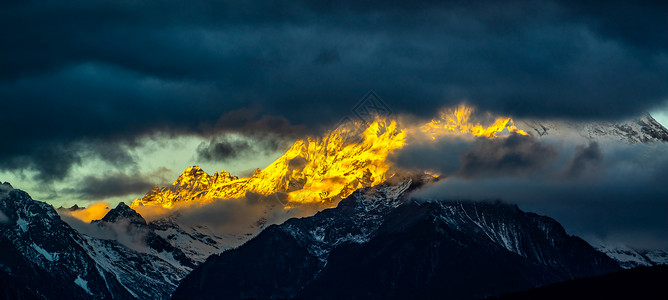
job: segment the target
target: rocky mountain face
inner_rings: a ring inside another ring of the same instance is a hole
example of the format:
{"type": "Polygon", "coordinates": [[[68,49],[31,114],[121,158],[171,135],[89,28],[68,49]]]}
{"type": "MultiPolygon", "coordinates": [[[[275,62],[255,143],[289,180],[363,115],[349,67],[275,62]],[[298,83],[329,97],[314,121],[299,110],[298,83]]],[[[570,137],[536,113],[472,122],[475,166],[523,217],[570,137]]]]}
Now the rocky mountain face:
{"type": "Polygon", "coordinates": [[[156,187],[145,195],[142,199],[137,199],[130,206],[145,205],[158,205],[166,207],[171,207],[178,202],[183,202],[204,200],[210,198],[205,196],[208,192],[216,187],[221,187],[225,186],[223,194],[218,196],[229,198],[241,196],[244,194],[239,194],[239,186],[243,186],[246,181],[239,181],[238,177],[232,177],[228,172],[222,171],[211,176],[205,172],[198,166],[187,167],[171,186],[156,187]],[[235,184],[230,185],[233,181],[235,184]]]}
{"type": "Polygon", "coordinates": [[[352,122],[341,125],[324,136],[296,141],[288,151],[265,169],[256,171],[253,176],[246,178],[238,178],[224,171],[210,175],[197,166],[187,168],[171,186],[156,187],[142,198],[134,201],[130,207],[142,205],[154,205],[171,208],[180,203],[197,202],[204,203],[219,199],[241,198],[251,193],[267,196],[272,195],[279,201],[288,206],[306,203],[317,203],[326,208],[335,206],[339,201],[361,188],[380,184],[396,173],[386,159],[391,152],[404,146],[408,132],[422,131],[436,138],[444,135],[463,134],[493,138],[501,131],[527,134],[517,128],[512,120],[506,117],[498,118],[489,127],[474,122],[472,115],[474,108],[461,105],[455,109],[443,112],[440,118],[417,128],[400,128],[395,121],[379,119],[369,124],[364,124],[352,122]]]}
{"type": "Polygon", "coordinates": [[[668,251],[659,249],[647,250],[649,249],[638,249],[626,246],[613,246],[602,244],[594,245],[598,250],[617,261],[622,268],[629,269],[644,266],[649,266],[668,265],[668,251]]]}
{"type": "Polygon", "coordinates": [[[200,225],[193,227],[185,226],[178,221],[178,215],[170,215],[163,218],[147,223],[153,233],[160,237],[174,248],[180,251],[195,265],[201,263],[209,256],[213,254],[222,252],[224,250],[241,244],[251,237],[231,235],[220,236],[208,228],[204,225],[200,225]]]}
{"type": "Polygon", "coordinates": [[[84,235],[90,247],[90,254],[98,264],[115,275],[121,283],[135,297],[139,299],[168,299],[179,281],[187,275],[195,266],[195,262],[157,233],[146,222],[142,216],[121,202],[117,207],[111,210],[100,220],[93,221],[91,225],[96,227],[95,237],[84,235]],[[114,237],[110,239],[104,239],[99,237],[114,237]]]}
{"type": "MultiPolygon", "coordinates": [[[[342,127],[323,137],[296,141],[287,152],[264,170],[257,170],[253,176],[246,178],[238,178],[224,171],[210,175],[197,166],[188,167],[172,185],[154,188],[141,199],[136,200],[129,206],[152,205],[173,208],[179,204],[199,204],[212,202],[218,199],[243,198],[248,195],[269,198],[275,198],[274,202],[290,207],[305,203],[317,203],[322,209],[335,206],[339,200],[351,194],[354,190],[379,184],[396,172],[385,159],[390,152],[403,146],[409,130],[401,129],[393,122],[377,121],[364,130],[342,127]]],[[[461,106],[443,114],[441,119],[433,121],[418,129],[435,137],[456,134],[471,134],[492,138],[511,132],[533,135],[542,138],[558,137],[565,138],[575,137],[604,142],[646,143],[668,141],[668,131],[647,114],[638,119],[624,122],[597,122],[513,120],[509,118],[499,118],[489,127],[474,122],[471,107],[461,106]]],[[[206,256],[224,249],[238,246],[250,237],[245,234],[214,234],[205,228],[178,225],[178,218],[166,217],[156,228],[159,234],[188,253],[191,259],[202,261],[206,256]]],[[[247,234],[253,237],[259,230],[247,234]]]]}
{"type": "Polygon", "coordinates": [[[249,192],[264,195],[273,195],[280,201],[287,205],[305,203],[319,203],[325,206],[331,206],[357,189],[381,183],[388,177],[389,165],[385,163],[386,156],[393,150],[403,145],[405,133],[398,128],[395,122],[376,121],[361,131],[358,127],[341,127],[321,138],[311,138],[296,141],[285,154],[263,170],[257,170],[253,176],[246,178],[237,178],[224,171],[210,176],[197,166],[187,168],[171,186],[157,187],[142,198],[134,201],[130,206],[147,205],[157,205],[169,208],[181,202],[197,201],[206,203],[218,199],[242,198],[249,192]]]}
{"type": "Polygon", "coordinates": [[[0,196],[0,245],[0,272],[15,288],[6,291],[18,297],[53,299],[168,299],[177,285],[194,267],[196,262],[155,232],[138,213],[122,203],[110,211],[100,220],[92,222],[86,232],[78,232],[64,222],[50,204],[32,200],[26,192],[5,187],[0,196]]]}
{"type": "MultiPolygon", "coordinates": [[[[154,205],[171,208],[178,204],[191,202],[204,203],[220,199],[241,198],[250,193],[274,197],[278,201],[289,206],[304,203],[319,203],[325,208],[332,207],[355,190],[379,184],[396,172],[386,160],[391,152],[404,146],[408,129],[399,128],[396,123],[387,121],[376,121],[362,131],[358,128],[341,127],[320,138],[311,138],[296,141],[286,153],[265,169],[258,169],[251,177],[239,178],[224,171],[210,175],[197,166],[188,167],[172,185],[154,188],[141,199],[137,199],[129,206],[154,205]]],[[[441,119],[432,121],[418,129],[437,138],[445,135],[462,134],[485,136],[491,138],[512,132],[531,135],[541,138],[579,138],[601,142],[647,143],[656,142],[668,142],[668,130],[647,114],[637,119],[620,122],[595,122],[524,120],[513,121],[509,118],[499,118],[489,127],[472,122],[472,109],[462,106],[443,115],[441,119]]]]}
{"type": "Polygon", "coordinates": [[[520,211],[517,207],[498,203],[454,201],[420,202],[412,200],[406,195],[432,178],[411,176],[407,178],[394,178],[387,183],[359,190],[340,202],[336,208],[325,210],[311,217],[289,220],[283,224],[270,226],[256,237],[238,248],[211,257],[186,277],[173,295],[174,299],[301,298],[400,298],[445,297],[455,299],[476,298],[535,287],[564,280],[608,273],[620,269],[615,262],[577,237],[569,236],[557,222],[549,218],[520,211]]]}
{"type": "Polygon", "coordinates": [[[0,299],[14,299],[18,300],[29,299],[41,299],[45,296],[40,296],[37,292],[33,291],[27,287],[28,286],[20,281],[20,280],[4,271],[5,270],[0,270],[0,299]]]}
{"type": "Polygon", "coordinates": [[[91,247],[87,239],[63,222],[52,207],[45,203],[32,200],[27,193],[9,188],[5,185],[4,191],[0,196],[0,210],[5,217],[0,224],[0,269],[33,295],[47,299],[122,299],[133,298],[130,294],[110,271],[101,267],[89,253],[91,247]]]}
{"type": "MultiPolygon", "coordinates": [[[[50,205],[33,200],[24,192],[12,189],[8,184],[0,185],[0,277],[7,287],[2,290],[13,298],[167,299],[173,295],[178,299],[203,298],[427,298],[431,297],[478,298],[531,288],[555,282],[607,273],[618,269],[617,260],[623,268],[668,263],[666,252],[600,246],[601,254],[577,237],[570,236],[552,219],[520,211],[517,207],[503,204],[460,201],[419,202],[408,197],[411,191],[436,179],[427,175],[397,175],[386,161],[387,155],[404,144],[406,132],[393,123],[375,122],[361,132],[342,128],[322,138],[297,141],[277,162],[247,178],[237,178],[224,171],[210,176],[198,167],[190,167],[170,186],[156,188],[128,206],[122,203],[84,230],[77,231],[61,220],[50,205]],[[206,203],[219,199],[242,198],[249,195],[274,196],[281,209],[308,203],[327,209],[311,217],[289,220],[283,224],[270,226],[253,238],[266,224],[259,219],[248,234],[219,234],[203,225],[182,225],[178,212],[149,223],[131,207],[154,205],[170,208],[191,202],[206,203]]],[[[470,123],[465,111],[442,122],[431,123],[430,132],[435,136],[460,132],[494,138],[504,132],[528,133],[540,137],[575,135],[586,139],[632,143],[667,142],[668,131],[648,115],[638,120],[622,123],[535,122],[500,119],[489,127],[470,123]]]]}

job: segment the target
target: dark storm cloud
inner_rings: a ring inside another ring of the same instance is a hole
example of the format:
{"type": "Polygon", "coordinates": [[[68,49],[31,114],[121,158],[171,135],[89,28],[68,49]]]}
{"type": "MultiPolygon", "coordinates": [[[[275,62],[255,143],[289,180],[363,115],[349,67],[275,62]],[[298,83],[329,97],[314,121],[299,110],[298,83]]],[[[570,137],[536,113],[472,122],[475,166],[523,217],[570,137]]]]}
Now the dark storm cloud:
{"type": "Polygon", "coordinates": [[[574,156],[566,172],[566,176],[577,176],[581,174],[588,168],[594,167],[600,163],[603,159],[603,156],[597,142],[592,142],[587,146],[578,146],[575,150],[574,156]]]}
{"type": "Polygon", "coordinates": [[[388,156],[388,160],[394,165],[407,170],[426,170],[437,173],[445,174],[451,174],[460,169],[461,165],[460,155],[470,150],[472,141],[470,139],[448,138],[443,138],[431,141],[429,137],[421,137],[409,136],[405,146],[398,151],[394,151],[388,156]]]}
{"type": "Polygon", "coordinates": [[[553,146],[531,136],[526,136],[513,133],[507,136],[491,139],[482,137],[473,139],[468,138],[448,137],[434,141],[430,139],[426,142],[409,142],[406,146],[392,154],[390,158],[394,165],[404,169],[429,170],[440,174],[453,175],[468,178],[499,176],[527,176],[546,169],[557,157],[557,151],[553,146]]]}
{"type": "Polygon", "coordinates": [[[324,65],[336,63],[340,61],[340,56],[338,50],[334,49],[323,49],[317,56],[314,60],[314,63],[324,65]]]}
{"type": "Polygon", "coordinates": [[[0,155],[5,155],[5,159],[0,160],[0,169],[9,170],[21,173],[26,170],[33,170],[37,171],[34,179],[44,182],[49,182],[61,179],[67,176],[72,166],[81,164],[85,158],[97,158],[115,165],[121,168],[135,164],[133,157],[128,154],[127,149],[128,145],[120,145],[98,140],[87,142],[78,141],[67,143],[61,143],[47,139],[31,140],[27,139],[18,142],[6,140],[0,151],[0,155]]]}
{"type": "Polygon", "coordinates": [[[520,117],[612,118],[635,114],[663,102],[668,94],[667,4],[611,2],[597,6],[573,1],[513,2],[371,1],[316,2],[202,1],[60,1],[16,1],[0,3],[0,29],[4,35],[0,51],[0,128],[4,128],[0,158],[4,169],[33,168],[39,172],[38,179],[47,181],[67,175],[69,168],[87,157],[73,148],[72,143],[105,141],[111,145],[130,144],[157,131],[206,135],[227,131],[255,132],[272,131],[281,134],[302,134],[327,128],[350,112],[356,101],[371,89],[377,92],[394,112],[429,116],[438,108],[464,99],[485,109],[520,117]]]}
{"type": "Polygon", "coordinates": [[[63,178],[67,175],[72,166],[81,163],[81,156],[74,146],[51,143],[47,143],[39,145],[35,142],[20,146],[15,153],[0,150],[5,157],[0,162],[0,169],[18,172],[28,169],[36,170],[38,172],[33,179],[43,181],[51,181],[63,178]]]}
{"type": "Polygon", "coordinates": [[[197,149],[197,153],[199,158],[206,161],[225,161],[229,159],[233,159],[250,151],[252,151],[252,147],[248,141],[231,141],[223,139],[224,140],[210,141],[208,144],[204,143],[200,144],[197,149]]]}
{"type": "Polygon", "coordinates": [[[149,174],[144,174],[134,173],[130,175],[123,173],[113,173],[100,176],[85,176],[76,183],[76,187],[62,190],[61,193],[73,195],[83,200],[94,200],[98,201],[107,198],[112,197],[132,195],[142,195],[153,188],[157,184],[162,184],[166,183],[165,175],[171,171],[163,167],[149,174]]]}
{"type": "Polygon", "coordinates": [[[569,153],[566,148],[559,148],[561,156],[573,158],[570,164],[552,164],[548,170],[529,177],[505,176],[471,179],[453,176],[444,179],[435,185],[416,192],[413,196],[420,199],[462,199],[479,200],[500,199],[512,203],[517,203],[523,209],[553,217],[565,226],[569,233],[586,237],[591,241],[603,241],[615,244],[620,243],[639,248],[668,248],[668,187],[665,183],[665,177],[668,173],[668,144],[609,145],[605,147],[595,144],[584,146],[576,146],[575,153],[569,153]],[[586,168],[578,169],[576,177],[553,176],[574,170],[573,163],[577,161],[589,163],[586,168]]]}
{"type": "Polygon", "coordinates": [[[0,224],[2,224],[9,223],[10,221],[10,220],[1,210],[0,213],[0,224]]]}
{"type": "Polygon", "coordinates": [[[246,137],[240,139],[239,137],[221,136],[212,138],[209,142],[202,142],[197,148],[197,159],[205,161],[216,161],[223,162],[235,159],[247,159],[260,154],[269,154],[281,150],[285,150],[289,145],[286,141],[279,136],[266,134],[262,136],[246,137]]]}
{"type": "Polygon", "coordinates": [[[546,166],[556,155],[556,151],[550,146],[541,142],[530,136],[526,136],[513,133],[507,137],[494,139],[482,138],[477,139],[473,146],[473,150],[466,153],[461,157],[462,164],[459,174],[465,177],[470,177],[500,175],[528,175],[546,166]]]}

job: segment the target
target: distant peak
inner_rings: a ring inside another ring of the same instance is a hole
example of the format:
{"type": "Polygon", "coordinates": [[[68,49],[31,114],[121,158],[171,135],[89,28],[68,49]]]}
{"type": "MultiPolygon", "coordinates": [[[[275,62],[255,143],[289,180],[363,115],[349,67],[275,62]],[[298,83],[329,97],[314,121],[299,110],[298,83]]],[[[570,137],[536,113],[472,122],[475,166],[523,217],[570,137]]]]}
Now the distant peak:
{"type": "Polygon", "coordinates": [[[198,166],[193,166],[186,168],[183,172],[177,179],[174,183],[174,185],[186,185],[194,180],[196,180],[200,178],[206,178],[210,177],[207,173],[198,166]]]}
{"type": "Polygon", "coordinates": [[[195,177],[208,176],[208,174],[202,169],[198,166],[193,166],[186,168],[181,175],[180,178],[191,178],[195,177]]]}
{"type": "Polygon", "coordinates": [[[74,204],[74,205],[66,209],[70,211],[75,211],[84,209],[86,207],[80,207],[76,204],[74,204]]]}
{"type": "Polygon", "coordinates": [[[201,171],[203,171],[199,166],[195,165],[189,167],[184,170],[184,173],[193,173],[201,171]]]}
{"type": "Polygon", "coordinates": [[[142,225],[146,225],[145,219],[138,213],[123,202],[120,202],[117,207],[109,211],[101,220],[102,221],[110,223],[115,223],[121,220],[128,220],[132,223],[142,225]]]}

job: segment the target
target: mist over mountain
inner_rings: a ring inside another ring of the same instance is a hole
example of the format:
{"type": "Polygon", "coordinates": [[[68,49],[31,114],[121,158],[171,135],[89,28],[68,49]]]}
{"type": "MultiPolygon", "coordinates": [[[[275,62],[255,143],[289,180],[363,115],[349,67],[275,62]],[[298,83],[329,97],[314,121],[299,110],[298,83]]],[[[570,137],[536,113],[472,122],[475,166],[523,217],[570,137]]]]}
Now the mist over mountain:
{"type": "Polygon", "coordinates": [[[618,264],[579,238],[568,236],[557,222],[548,218],[525,213],[514,207],[499,203],[447,202],[416,203],[407,199],[407,192],[423,184],[425,177],[396,178],[392,185],[384,184],[357,191],[334,208],[323,211],[312,217],[290,220],[280,225],[271,226],[241,247],[212,256],[185,279],[174,294],[175,299],[244,298],[377,298],[436,297],[445,295],[453,299],[481,297],[529,288],[563,280],[604,274],[618,269],[618,264]]]}
{"type": "Polygon", "coordinates": [[[667,1],[573,1],[569,0],[509,1],[240,1],[218,0],[162,1],[0,0],[0,208],[0,300],[7,299],[407,299],[470,299],[562,296],[566,298],[645,297],[650,291],[665,299],[660,281],[668,260],[668,23],[667,1]]]}
{"type": "Polygon", "coordinates": [[[668,223],[668,188],[663,182],[668,170],[668,130],[648,115],[618,123],[600,122],[515,121],[518,127],[534,134],[531,138],[516,136],[504,141],[445,139],[433,144],[410,144],[393,159],[400,165],[407,167],[429,167],[436,172],[450,175],[447,179],[415,193],[415,198],[464,198],[476,200],[503,199],[519,204],[520,208],[557,218],[566,227],[593,243],[624,245],[637,248],[667,249],[668,223]],[[436,160],[440,162],[429,165],[428,160],[436,160]]]}
{"type": "Polygon", "coordinates": [[[4,273],[10,275],[13,280],[26,287],[31,294],[48,299],[70,298],[75,299],[84,299],[92,297],[103,299],[130,297],[130,293],[124,289],[116,277],[108,270],[98,268],[96,261],[87,253],[91,249],[85,238],[61,220],[53,208],[48,204],[32,200],[28,194],[19,190],[12,190],[0,195],[0,208],[9,219],[0,225],[2,244],[2,265],[4,273]]]}
{"type": "Polygon", "coordinates": [[[222,171],[210,175],[197,166],[187,168],[173,184],[153,189],[142,198],[133,202],[131,206],[150,218],[168,215],[174,210],[184,210],[178,218],[190,225],[206,224],[220,235],[235,231],[237,236],[246,234],[255,235],[263,227],[249,224],[278,224],[292,217],[303,217],[333,206],[344,196],[359,188],[375,185],[403,170],[427,171],[446,180],[413,193],[416,198],[439,198],[481,200],[498,199],[519,204],[521,208],[557,218],[570,230],[596,244],[625,245],[640,249],[668,249],[665,240],[668,216],[665,208],[668,190],[660,183],[668,167],[666,156],[668,131],[648,115],[622,122],[580,122],[497,119],[500,125],[481,125],[468,107],[459,107],[449,111],[429,127],[423,124],[378,122],[378,127],[334,131],[324,137],[297,141],[285,154],[263,170],[256,170],[252,176],[239,178],[222,171]],[[363,141],[352,138],[360,133],[363,141]],[[383,153],[376,150],[385,146],[383,153]],[[472,132],[484,135],[475,137],[472,132]],[[234,198],[228,201],[216,200],[234,198]]]}
{"type": "Polygon", "coordinates": [[[501,295],[565,281],[606,274],[624,268],[667,264],[667,249],[662,242],[666,188],[659,183],[665,170],[666,129],[648,116],[621,123],[576,123],[545,121],[522,121],[492,116],[487,123],[480,123],[469,107],[461,106],[426,124],[379,120],[361,127],[343,126],[322,137],[296,141],[288,151],[265,169],[257,169],[251,176],[239,178],[223,171],[210,175],[198,166],[188,167],[171,185],[157,186],[129,205],[121,202],[113,208],[105,203],[56,210],[3,183],[0,222],[8,248],[1,272],[17,288],[5,289],[8,295],[36,295],[46,299],[94,297],[98,298],[177,299],[298,297],[303,298],[402,298],[414,296],[466,299],[501,295]],[[30,283],[35,279],[54,281],[58,289],[30,283]],[[548,217],[524,211],[528,209],[555,217],[566,226],[548,217]],[[609,219],[599,215],[624,212],[609,219]],[[575,211],[558,208],[579,206],[575,211]]]}

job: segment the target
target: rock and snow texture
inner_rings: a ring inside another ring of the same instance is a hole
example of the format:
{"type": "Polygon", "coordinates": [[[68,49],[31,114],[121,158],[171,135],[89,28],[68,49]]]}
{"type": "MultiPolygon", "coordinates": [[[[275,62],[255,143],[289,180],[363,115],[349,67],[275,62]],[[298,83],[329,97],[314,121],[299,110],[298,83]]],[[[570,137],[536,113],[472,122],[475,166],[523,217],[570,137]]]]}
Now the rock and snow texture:
{"type": "Polygon", "coordinates": [[[179,249],[174,247],[162,237],[154,232],[142,216],[123,203],[119,203],[117,207],[108,212],[101,220],[93,221],[91,226],[96,226],[99,231],[111,231],[119,238],[113,239],[102,239],[84,235],[88,245],[87,249],[91,257],[103,268],[113,274],[124,287],[135,297],[141,299],[168,299],[180,280],[184,278],[196,264],[179,249]]]}
{"type": "MultiPolygon", "coordinates": [[[[535,136],[548,139],[553,138],[573,140],[582,139],[615,146],[621,142],[627,144],[643,144],[668,143],[668,130],[648,114],[645,114],[639,118],[622,122],[605,122],[547,121],[525,120],[517,122],[517,126],[523,130],[535,136]]],[[[621,245],[608,245],[595,242],[597,249],[619,262],[620,266],[627,268],[664,264],[668,264],[668,249],[637,249],[621,245]]],[[[648,162],[652,161],[654,157],[646,156],[648,162]]]]}
{"type": "Polygon", "coordinates": [[[93,295],[88,287],[88,285],[87,281],[78,276],[75,280],[74,283],[76,284],[83,289],[90,295],[93,295]]]}
{"type": "Polygon", "coordinates": [[[142,217],[127,206],[121,203],[101,220],[91,223],[99,233],[107,231],[122,235],[127,239],[105,239],[84,234],[78,232],[65,223],[51,206],[45,203],[32,200],[28,194],[20,190],[6,189],[0,192],[0,210],[7,219],[0,223],[0,269],[30,290],[47,299],[168,299],[178,284],[195,266],[195,262],[156,233],[148,226],[142,217]],[[135,237],[131,244],[126,240],[130,237],[135,237]]]}
{"type": "MultiPolygon", "coordinates": [[[[372,267],[381,269],[378,258],[394,253],[402,245],[415,248],[404,250],[410,253],[430,242],[434,252],[413,254],[428,261],[415,261],[416,257],[399,257],[405,264],[387,263],[405,270],[385,270],[399,277],[416,275],[404,269],[413,264],[424,267],[448,261],[438,255],[457,255],[446,248],[466,247],[474,253],[495,255],[517,264],[516,268],[538,279],[515,278],[527,286],[611,270],[610,261],[595,255],[583,242],[567,235],[558,223],[548,218],[522,212],[510,206],[461,202],[418,203],[406,198],[407,192],[423,182],[426,178],[404,178],[400,181],[359,190],[341,202],[337,208],[323,211],[312,217],[290,220],[281,226],[271,226],[261,236],[236,249],[255,235],[220,235],[204,226],[183,226],[174,215],[148,223],[130,207],[121,204],[94,224],[101,231],[112,232],[125,238],[102,238],[77,232],[63,222],[50,205],[30,199],[26,193],[13,189],[8,183],[0,185],[0,272],[44,297],[81,299],[88,298],[110,299],[117,298],[165,299],[195,266],[206,261],[186,282],[192,282],[196,277],[210,282],[211,266],[223,261],[233,269],[238,267],[240,277],[230,278],[230,285],[246,275],[264,279],[243,281],[244,286],[233,286],[225,292],[242,297],[285,296],[310,296],[315,290],[329,288],[324,284],[346,273],[343,267],[357,268],[355,273],[364,274],[372,267]],[[575,246],[580,252],[569,258],[563,245],[575,246]],[[274,284],[273,294],[261,294],[270,282],[274,284]],[[255,274],[245,268],[266,270],[265,274],[255,274]],[[575,265],[583,262],[590,269],[580,270],[575,265]],[[261,256],[246,255],[252,248],[261,256]],[[221,256],[206,257],[231,248],[221,256]],[[360,260],[359,266],[349,266],[351,262],[360,260]],[[426,241],[413,240],[422,235],[426,241]]],[[[535,136],[548,138],[570,136],[602,142],[648,143],[668,141],[668,131],[650,116],[646,115],[639,119],[622,123],[602,122],[597,123],[520,121],[517,126],[535,136]]],[[[599,246],[599,250],[626,268],[668,263],[668,251],[652,251],[621,247],[599,246]]],[[[218,183],[221,189],[237,179],[223,173],[210,177],[198,168],[188,168],[175,184],[184,187],[188,194],[196,196],[218,183]]],[[[369,278],[367,284],[392,292],[389,297],[402,295],[391,286],[400,282],[369,278]]],[[[187,283],[180,288],[179,298],[195,290],[187,283]]],[[[428,281],[443,275],[434,270],[421,270],[432,276],[428,281]]],[[[183,195],[174,192],[170,202],[183,195]]],[[[472,262],[471,268],[485,267],[472,262]]],[[[509,269],[494,269],[501,274],[509,269]]]]}
{"type": "Polygon", "coordinates": [[[195,265],[204,262],[210,255],[219,253],[225,250],[236,247],[242,244],[254,235],[241,234],[243,235],[235,234],[219,235],[205,225],[193,226],[188,226],[179,223],[178,217],[174,215],[170,215],[157,220],[151,221],[148,225],[154,233],[162,238],[175,248],[183,252],[195,265]]]}
{"type": "Polygon", "coordinates": [[[668,130],[648,114],[644,114],[643,116],[637,119],[621,122],[589,122],[567,121],[552,121],[522,120],[517,122],[517,127],[535,136],[541,137],[582,138],[601,142],[612,141],[616,142],[620,141],[631,144],[657,142],[668,142],[668,130]]]}
{"type": "Polygon", "coordinates": [[[130,294],[125,290],[109,271],[102,268],[88,255],[86,239],[64,222],[60,218],[53,208],[48,204],[32,200],[28,194],[22,191],[13,189],[0,193],[0,210],[8,219],[0,224],[0,268],[14,278],[18,283],[24,285],[31,291],[45,298],[64,299],[83,299],[94,298],[98,299],[131,298],[130,294]]]}
{"type": "Polygon", "coordinates": [[[624,246],[613,246],[602,244],[598,244],[596,248],[618,262],[621,267],[627,269],[643,266],[668,265],[668,251],[659,249],[652,250],[642,249],[636,249],[632,247],[624,246]]]}
{"type": "Polygon", "coordinates": [[[196,299],[204,297],[243,298],[311,298],[315,297],[348,298],[353,297],[380,298],[425,298],[446,295],[452,298],[478,298],[515,290],[520,290],[563,280],[597,275],[618,270],[618,264],[579,238],[567,235],[562,227],[552,219],[520,211],[517,207],[498,203],[460,202],[417,202],[408,198],[408,192],[422,184],[424,179],[413,177],[360,190],[340,202],[336,208],[325,210],[311,217],[289,220],[280,225],[272,225],[240,247],[212,256],[187,276],[173,295],[175,299],[196,299]]]}
{"type": "Polygon", "coordinates": [[[218,236],[204,226],[190,227],[179,226],[173,216],[147,223],[142,216],[123,203],[110,211],[100,220],[91,222],[85,230],[79,232],[63,221],[53,208],[48,204],[30,199],[29,195],[6,184],[0,190],[0,241],[3,246],[0,250],[0,270],[11,276],[15,276],[18,281],[47,298],[98,299],[168,299],[179,283],[196,265],[202,262],[210,255],[243,243],[252,236],[218,236]],[[36,284],[44,280],[50,284],[36,284]]]}

